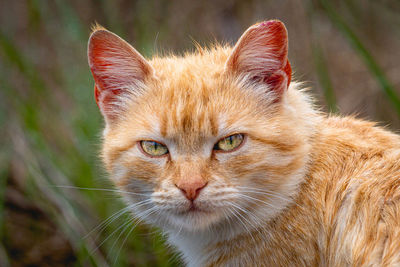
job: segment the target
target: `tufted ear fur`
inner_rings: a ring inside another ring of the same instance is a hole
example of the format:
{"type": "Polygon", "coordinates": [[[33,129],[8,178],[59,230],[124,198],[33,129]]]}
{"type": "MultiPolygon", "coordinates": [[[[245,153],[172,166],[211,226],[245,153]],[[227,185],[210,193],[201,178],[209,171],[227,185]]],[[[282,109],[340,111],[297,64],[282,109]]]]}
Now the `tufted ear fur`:
{"type": "Polygon", "coordinates": [[[146,79],[154,74],[154,70],[146,60],[132,46],[116,35],[102,28],[98,28],[93,31],[90,37],[88,45],[88,60],[95,82],[95,99],[107,123],[114,121],[123,108],[125,99],[137,94],[144,88],[144,83],[146,79]]]}
{"type": "Polygon", "coordinates": [[[288,43],[287,30],[282,22],[275,20],[271,20],[265,22],[259,23],[252,26],[240,37],[225,65],[225,71],[235,75],[240,75],[253,82],[267,84],[268,90],[272,90],[278,101],[291,83],[291,68],[288,59],[288,43]]]}

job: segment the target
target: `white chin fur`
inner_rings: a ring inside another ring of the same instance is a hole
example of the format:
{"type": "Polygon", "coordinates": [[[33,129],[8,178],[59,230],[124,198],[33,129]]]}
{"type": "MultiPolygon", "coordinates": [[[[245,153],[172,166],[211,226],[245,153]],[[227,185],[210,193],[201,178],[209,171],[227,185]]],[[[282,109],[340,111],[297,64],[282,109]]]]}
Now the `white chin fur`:
{"type": "Polygon", "coordinates": [[[196,212],[191,211],[183,214],[175,214],[177,215],[172,214],[168,216],[168,220],[174,229],[180,231],[194,232],[203,231],[207,230],[222,220],[223,220],[223,216],[217,211],[194,211],[196,212]]]}

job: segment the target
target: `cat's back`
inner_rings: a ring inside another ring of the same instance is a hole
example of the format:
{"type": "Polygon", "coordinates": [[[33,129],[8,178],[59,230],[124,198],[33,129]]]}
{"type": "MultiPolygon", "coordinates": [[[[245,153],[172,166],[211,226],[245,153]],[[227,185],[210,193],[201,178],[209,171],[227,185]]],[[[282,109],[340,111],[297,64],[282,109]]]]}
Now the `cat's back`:
{"type": "Polygon", "coordinates": [[[400,137],[376,126],[372,123],[350,118],[331,117],[323,120],[314,146],[313,161],[310,171],[313,180],[319,184],[320,189],[318,193],[322,211],[324,233],[321,237],[320,244],[322,244],[325,262],[329,266],[360,266],[364,265],[373,266],[400,266],[400,137]]]}

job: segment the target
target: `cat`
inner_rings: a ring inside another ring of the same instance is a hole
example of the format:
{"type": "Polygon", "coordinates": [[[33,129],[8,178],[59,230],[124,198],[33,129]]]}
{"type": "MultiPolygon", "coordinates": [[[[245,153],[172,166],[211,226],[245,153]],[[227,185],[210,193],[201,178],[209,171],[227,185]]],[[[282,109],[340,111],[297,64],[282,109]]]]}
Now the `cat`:
{"type": "Polygon", "coordinates": [[[145,222],[159,227],[166,234],[168,243],[177,248],[187,266],[400,266],[400,137],[372,123],[351,117],[343,117],[325,114],[314,107],[313,102],[301,83],[291,81],[291,68],[288,58],[288,35],[284,24],[276,19],[255,24],[245,31],[234,47],[217,45],[180,56],[155,57],[148,60],[121,38],[98,25],[91,34],[88,46],[88,59],[95,83],[95,98],[105,121],[103,136],[102,158],[113,182],[121,190],[134,215],[145,222]]]}

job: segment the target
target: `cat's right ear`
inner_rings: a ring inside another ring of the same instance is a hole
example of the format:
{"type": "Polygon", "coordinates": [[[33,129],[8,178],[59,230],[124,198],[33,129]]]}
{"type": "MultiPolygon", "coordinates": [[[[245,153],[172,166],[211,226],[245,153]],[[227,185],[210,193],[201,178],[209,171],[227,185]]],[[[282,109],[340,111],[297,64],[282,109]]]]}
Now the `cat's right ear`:
{"type": "Polygon", "coordinates": [[[272,92],[275,97],[274,102],[279,101],[289,86],[291,79],[291,67],[288,58],[288,40],[287,31],[283,23],[277,20],[270,20],[251,26],[239,39],[225,65],[225,71],[229,73],[243,78],[252,83],[258,83],[266,86],[260,88],[266,88],[266,91],[272,92]]]}
{"type": "Polygon", "coordinates": [[[88,46],[88,57],[89,65],[95,81],[95,99],[107,123],[111,123],[119,116],[125,105],[126,100],[138,94],[143,90],[146,79],[154,75],[154,71],[150,64],[145,59],[145,58],[130,45],[118,36],[102,28],[93,31],[89,39],[88,46]]]}

